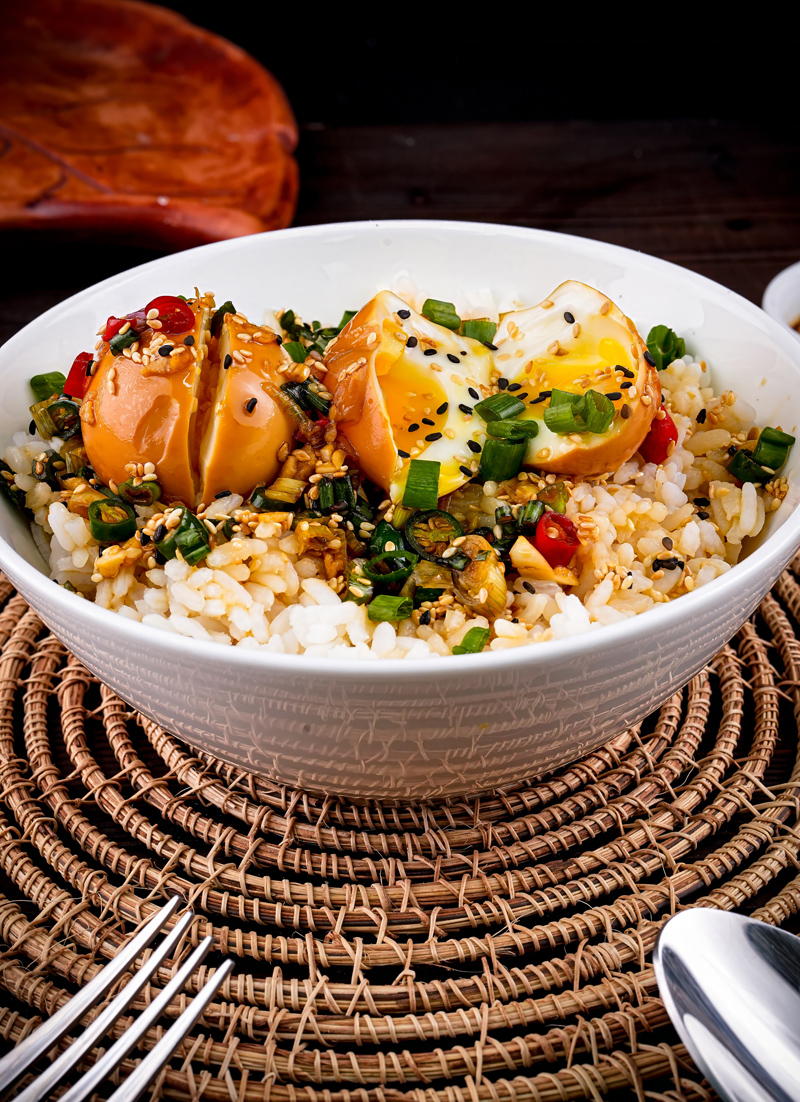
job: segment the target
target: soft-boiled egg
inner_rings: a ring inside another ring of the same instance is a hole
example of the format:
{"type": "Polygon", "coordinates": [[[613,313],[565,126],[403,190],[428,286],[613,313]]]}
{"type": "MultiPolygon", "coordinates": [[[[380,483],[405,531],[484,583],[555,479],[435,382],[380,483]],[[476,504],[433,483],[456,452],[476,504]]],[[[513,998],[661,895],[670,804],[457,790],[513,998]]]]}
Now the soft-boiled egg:
{"type": "Polygon", "coordinates": [[[393,293],[382,290],[355,315],[325,353],[326,385],[332,393],[341,432],[349,439],[362,470],[394,500],[401,499],[411,458],[440,462],[439,496],[445,495],[467,482],[478,470],[479,436],[484,425],[473,411],[474,404],[491,393],[492,354],[485,345],[428,320],[393,293]]]}
{"type": "Polygon", "coordinates": [[[116,356],[105,343],[101,348],[97,367],[81,408],[83,439],[90,464],[104,484],[124,482],[131,463],[153,463],[163,499],[194,505],[200,501],[208,502],[222,489],[247,496],[257,483],[271,481],[278,474],[280,447],[291,442],[296,425],[288,403],[281,399],[280,386],[285,380],[279,369],[291,363],[271,328],[251,324],[240,314],[224,314],[218,340],[210,335],[209,326],[214,310],[213,298],[207,296],[187,302],[195,318],[194,328],[179,334],[167,334],[147,328],[136,343],[116,356]]]}
{"type": "Polygon", "coordinates": [[[577,281],[566,281],[536,306],[504,315],[494,340],[496,365],[511,392],[523,399],[527,410],[519,417],[538,420],[539,433],[530,440],[524,464],[545,471],[591,477],[617,468],[638,450],[660,405],[661,393],[657,370],[645,360],[646,346],[632,321],[600,291],[577,281]],[[606,433],[555,434],[544,423],[543,416],[553,389],[583,394],[590,389],[604,393],[614,404],[614,419],[606,433]]]}

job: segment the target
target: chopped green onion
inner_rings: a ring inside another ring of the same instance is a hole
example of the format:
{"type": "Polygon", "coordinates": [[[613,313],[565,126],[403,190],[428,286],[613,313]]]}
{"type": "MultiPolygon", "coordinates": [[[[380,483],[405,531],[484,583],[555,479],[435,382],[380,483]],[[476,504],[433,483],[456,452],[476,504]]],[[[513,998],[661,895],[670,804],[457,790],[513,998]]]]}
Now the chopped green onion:
{"type": "Polygon", "coordinates": [[[527,449],[527,441],[503,440],[490,437],[486,439],[481,455],[479,472],[484,481],[501,481],[515,477],[520,471],[527,449]]]}
{"type": "Polygon", "coordinates": [[[765,483],[771,480],[772,474],[755,461],[747,450],[739,449],[728,464],[728,471],[741,482],[765,483]]]}
{"type": "Polygon", "coordinates": [[[276,511],[295,511],[306,488],[306,483],[302,481],[285,477],[279,477],[269,486],[262,484],[257,485],[252,491],[249,501],[255,511],[259,512],[276,511]]]}
{"type": "Polygon", "coordinates": [[[363,568],[363,560],[354,560],[349,564],[348,577],[348,586],[342,599],[361,605],[366,604],[372,599],[374,592],[374,587],[367,577],[362,573],[357,573],[357,567],[363,568]]]}
{"type": "Polygon", "coordinates": [[[376,527],[369,542],[369,553],[374,556],[386,550],[388,543],[392,543],[395,550],[405,550],[406,546],[402,532],[384,520],[380,520],[376,527]]]}
{"type": "Polygon", "coordinates": [[[133,507],[123,500],[116,498],[107,498],[102,500],[93,500],[88,507],[88,520],[92,537],[100,543],[117,543],[124,542],[136,533],[136,517],[133,507]]]}
{"type": "Polygon", "coordinates": [[[13,479],[14,473],[12,469],[4,461],[0,460],[0,492],[10,501],[13,506],[32,518],[33,514],[26,506],[26,493],[17,486],[13,479]]]}
{"type": "Polygon", "coordinates": [[[394,507],[392,523],[397,529],[404,529],[406,522],[415,510],[401,504],[394,507]]]}
{"type": "Polygon", "coordinates": [[[564,514],[569,500],[569,492],[563,482],[557,482],[547,486],[537,494],[538,502],[546,506],[552,511],[560,514],[564,514]]]}
{"type": "Polygon", "coordinates": [[[112,337],[109,343],[109,348],[115,355],[122,353],[123,349],[131,345],[140,339],[140,333],[132,327],[123,334],[119,333],[112,337]]]}
{"type": "Polygon", "coordinates": [[[409,464],[409,468],[402,503],[407,508],[424,510],[436,508],[438,503],[438,492],[440,465],[439,461],[433,461],[412,459],[409,464]]]}
{"type": "Polygon", "coordinates": [[[751,454],[754,461],[777,471],[786,462],[790,448],[795,442],[795,437],[767,426],[761,431],[756,446],[751,454]]]}
{"type": "Polygon", "coordinates": [[[153,505],[161,496],[161,488],[156,480],[144,481],[135,486],[131,479],[119,484],[118,490],[121,497],[130,504],[148,507],[153,505]]]}
{"type": "Polygon", "coordinates": [[[218,337],[221,331],[225,314],[236,314],[236,309],[232,302],[228,300],[219,307],[212,316],[210,324],[210,333],[212,337],[218,337]]]}
{"type": "Polygon", "coordinates": [[[452,303],[430,298],[425,300],[421,311],[422,315],[437,324],[455,331],[459,330],[461,326],[461,320],[452,303]]]}
{"type": "Polygon", "coordinates": [[[459,551],[445,560],[441,563],[451,570],[461,571],[467,568],[473,560],[463,552],[459,551]]]}
{"type": "Polygon", "coordinates": [[[444,588],[419,587],[415,590],[413,598],[414,608],[419,608],[423,603],[428,602],[435,603],[445,592],[444,588]]]}
{"type": "Polygon", "coordinates": [[[464,535],[464,529],[457,519],[449,513],[435,509],[414,512],[405,524],[405,537],[410,547],[422,558],[430,562],[438,562],[444,552],[454,539],[464,535]]]}
{"type": "Polygon", "coordinates": [[[538,522],[545,510],[544,504],[538,500],[531,500],[519,509],[517,516],[517,526],[520,531],[528,533],[533,532],[538,522]]]}
{"type": "Polygon", "coordinates": [[[607,432],[613,420],[615,413],[614,403],[604,394],[591,388],[585,393],[582,414],[587,430],[592,433],[601,434],[607,432]]]}
{"type": "Polygon", "coordinates": [[[336,329],[340,332],[349,323],[352,318],[356,315],[357,311],[345,310],[341,319],[336,329]]]}
{"type": "Polygon", "coordinates": [[[376,555],[363,565],[364,575],[375,584],[391,584],[406,580],[419,560],[419,556],[411,551],[402,550],[394,551],[384,551],[376,555]]]}
{"type": "Polygon", "coordinates": [[[524,403],[507,392],[501,392],[479,402],[474,407],[474,411],[486,422],[506,420],[517,417],[526,410],[524,403]]]}
{"type": "Polygon", "coordinates": [[[190,565],[195,565],[207,556],[210,550],[209,533],[204,524],[192,513],[184,507],[179,525],[169,531],[161,542],[154,544],[165,558],[172,559],[176,557],[179,549],[184,560],[190,565]]]}
{"type": "Polygon", "coordinates": [[[367,614],[369,619],[374,622],[397,622],[408,618],[413,610],[413,603],[411,599],[399,596],[382,595],[374,599],[367,607],[367,614]]]}
{"type": "Polygon", "coordinates": [[[307,353],[306,349],[300,341],[284,342],[283,347],[295,363],[304,363],[307,357],[307,353]]]}
{"type": "Polygon", "coordinates": [[[527,420],[511,419],[511,420],[488,421],[486,430],[489,436],[507,439],[513,439],[532,438],[539,434],[539,426],[537,420],[527,420]]]}
{"type": "Polygon", "coordinates": [[[461,643],[453,647],[452,653],[460,655],[470,653],[478,653],[483,650],[488,642],[491,633],[489,628],[473,627],[467,631],[463,638],[461,643]]]}
{"type": "Polygon", "coordinates": [[[492,343],[497,330],[497,324],[487,319],[473,319],[462,322],[461,332],[463,336],[477,340],[483,343],[492,343]]]}
{"type": "Polygon", "coordinates": [[[554,389],[552,392],[549,407],[544,410],[543,418],[548,429],[558,434],[565,435],[576,432],[586,432],[586,426],[582,416],[585,403],[583,395],[554,389]]]}
{"type": "Polygon", "coordinates": [[[685,356],[685,342],[666,326],[660,325],[651,329],[646,342],[648,350],[658,370],[666,369],[674,360],[685,356]]]}
{"type": "Polygon", "coordinates": [[[54,395],[58,395],[62,393],[66,382],[65,376],[59,372],[50,372],[33,376],[30,380],[30,386],[39,402],[46,400],[54,395]]]}
{"type": "MultiPolygon", "coordinates": [[[[88,458],[82,440],[79,436],[75,435],[65,442],[64,446],[61,450],[62,457],[65,461],[67,473],[71,475],[80,473],[85,466],[88,458]]],[[[95,477],[93,472],[86,478],[95,477]]]]}

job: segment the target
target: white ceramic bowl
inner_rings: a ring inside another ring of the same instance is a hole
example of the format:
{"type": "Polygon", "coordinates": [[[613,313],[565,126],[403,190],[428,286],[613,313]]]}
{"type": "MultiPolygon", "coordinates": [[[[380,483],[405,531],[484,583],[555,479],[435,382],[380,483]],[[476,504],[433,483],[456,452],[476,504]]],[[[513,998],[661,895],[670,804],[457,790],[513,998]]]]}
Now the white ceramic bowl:
{"type": "MultiPolygon", "coordinates": [[[[96,673],[125,699],[194,746],[264,776],[315,790],[363,797],[418,798],[506,786],[574,759],[640,719],[691,678],[744,623],[800,545],[800,446],[789,457],[790,494],[769,523],[769,532],[739,566],[707,586],[632,620],[552,643],[460,658],[365,663],[271,655],[214,646],[151,630],[75,597],[48,579],[24,520],[4,503],[0,516],[0,565],[50,628],[96,673]]],[[[160,294],[210,288],[256,319],[265,306],[292,306],[308,316],[331,319],[369,299],[377,287],[403,272],[441,299],[488,287],[534,303],[567,278],[601,287],[647,333],[652,324],[667,323],[686,338],[688,348],[709,361],[717,388],[733,387],[756,406],[759,421],[794,429],[800,404],[800,347],[790,334],[752,304],[707,279],[652,257],[602,243],[540,231],[480,224],[408,221],[333,225],[282,231],[210,245],[152,262],[80,293],[37,319],[0,348],[0,441],[28,422],[29,376],[50,368],[63,368],[91,339],[99,321],[160,294]]]]}
{"type": "Polygon", "coordinates": [[[778,273],[767,286],[762,299],[762,309],[787,328],[793,335],[795,339],[800,340],[800,333],[792,327],[800,320],[800,261],[778,273]]]}

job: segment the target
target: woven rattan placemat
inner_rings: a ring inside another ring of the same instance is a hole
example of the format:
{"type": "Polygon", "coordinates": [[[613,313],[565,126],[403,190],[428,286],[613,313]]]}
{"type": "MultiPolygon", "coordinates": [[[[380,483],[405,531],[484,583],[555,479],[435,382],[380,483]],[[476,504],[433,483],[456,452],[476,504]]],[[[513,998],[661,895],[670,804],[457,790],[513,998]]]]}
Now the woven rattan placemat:
{"type": "MultiPolygon", "coordinates": [[[[188,990],[190,995],[226,953],[235,957],[236,971],[156,1088],[156,1096],[180,1099],[293,1102],[491,1102],[591,1098],[688,1099],[712,1097],[670,1026],[657,992],[650,954],[664,920],[684,906],[738,909],[789,927],[800,905],[798,723],[800,716],[800,585],[788,570],[754,617],[712,664],[643,724],[551,778],[482,797],[416,806],[358,806],[275,786],[194,752],[118,700],[73,658],[5,581],[0,594],[0,1027],[4,1048],[20,1040],[114,955],[124,939],[172,893],[184,896],[198,915],[190,940],[213,933],[215,950],[188,990]]],[[[171,973],[164,967],[153,984],[161,989],[171,973]]],[[[185,1006],[186,995],[172,1004],[172,1018],[185,1006]]],[[[149,1050],[161,1034],[153,1029],[145,1042],[149,1050]]]]}

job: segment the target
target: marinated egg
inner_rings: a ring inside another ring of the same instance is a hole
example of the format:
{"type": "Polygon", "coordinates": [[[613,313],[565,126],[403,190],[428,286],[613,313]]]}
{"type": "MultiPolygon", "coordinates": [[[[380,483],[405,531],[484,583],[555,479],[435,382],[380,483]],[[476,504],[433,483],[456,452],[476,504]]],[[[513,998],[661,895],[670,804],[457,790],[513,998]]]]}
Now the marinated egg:
{"type": "Polygon", "coordinates": [[[394,294],[383,290],[361,309],[329,347],[324,360],[327,368],[326,385],[332,393],[341,432],[348,438],[357,455],[359,465],[371,480],[390,493],[392,500],[401,499],[411,458],[440,462],[439,496],[445,495],[467,482],[477,471],[483,422],[472,412],[474,404],[490,394],[490,379],[493,366],[491,351],[480,342],[454,332],[427,319],[394,294]]]}

